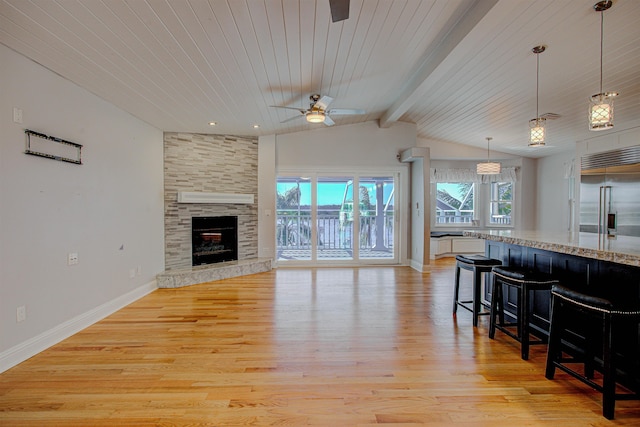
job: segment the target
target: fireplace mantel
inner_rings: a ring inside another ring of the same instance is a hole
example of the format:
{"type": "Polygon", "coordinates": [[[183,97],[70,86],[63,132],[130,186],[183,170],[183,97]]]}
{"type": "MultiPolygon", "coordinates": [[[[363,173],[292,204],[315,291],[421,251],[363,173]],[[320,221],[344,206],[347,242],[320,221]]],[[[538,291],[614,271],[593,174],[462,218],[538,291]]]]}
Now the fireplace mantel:
{"type": "Polygon", "coordinates": [[[230,193],[197,192],[193,192],[177,191],[177,203],[208,203],[231,204],[254,204],[254,194],[230,193]]]}

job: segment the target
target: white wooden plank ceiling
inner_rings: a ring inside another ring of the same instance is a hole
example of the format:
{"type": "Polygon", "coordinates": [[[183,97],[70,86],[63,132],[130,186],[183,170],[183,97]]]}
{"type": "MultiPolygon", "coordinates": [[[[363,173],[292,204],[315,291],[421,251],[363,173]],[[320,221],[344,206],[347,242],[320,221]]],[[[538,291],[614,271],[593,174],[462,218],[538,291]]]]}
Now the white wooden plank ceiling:
{"type": "MultiPolygon", "coordinates": [[[[603,135],[587,131],[588,96],[599,92],[600,54],[600,14],[593,10],[593,0],[351,0],[349,19],[332,24],[328,0],[0,0],[0,42],[156,127],[166,131],[261,135],[295,132],[315,128],[301,117],[281,124],[297,111],[269,107],[275,105],[307,109],[312,92],[335,98],[330,107],[366,109],[366,115],[333,116],[337,125],[377,120],[385,127],[399,121],[416,123],[420,138],[486,147],[485,136],[493,136],[492,150],[537,158],[573,148],[576,141],[603,135]],[[540,113],[555,113],[561,117],[548,123],[548,147],[541,150],[527,149],[528,121],[536,116],[536,57],[530,50],[537,45],[547,45],[547,51],[540,55],[540,113]]],[[[640,127],[640,0],[617,0],[604,16],[604,89],[621,92],[615,105],[614,132],[640,127]]]]}

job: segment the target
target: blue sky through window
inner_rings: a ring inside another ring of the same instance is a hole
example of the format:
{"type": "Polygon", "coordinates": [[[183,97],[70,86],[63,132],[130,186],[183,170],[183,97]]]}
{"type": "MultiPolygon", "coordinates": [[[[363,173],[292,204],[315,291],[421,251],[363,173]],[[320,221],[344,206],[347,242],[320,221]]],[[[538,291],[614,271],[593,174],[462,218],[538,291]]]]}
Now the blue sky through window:
{"type": "MultiPolygon", "coordinates": [[[[319,206],[328,205],[340,205],[344,198],[346,182],[321,182],[319,184],[317,197],[319,206]]],[[[309,181],[300,181],[301,197],[301,206],[309,206],[311,203],[311,186],[309,181]]],[[[366,187],[369,193],[371,205],[375,205],[376,201],[375,192],[375,183],[370,181],[360,182],[360,185],[366,187]]],[[[283,194],[291,188],[296,188],[296,182],[278,182],[276,189],[279,194],[283,194]]],[[[390,181],[383,186],[383,199],[385,203],[388,199],[393,189],[393,185],[390,181]]],[[[352,200],[351,187],[349,185],[349,195],[346,200],[352,200]]]]}
{"type": "Polygon", "coordinates": [[[459,184],[457,183],[438,183],[437,186],[438,190],[443,190],[455,198],[460,201],[464,198],[464,194],[462,194],[459,190],[459,184]]]}

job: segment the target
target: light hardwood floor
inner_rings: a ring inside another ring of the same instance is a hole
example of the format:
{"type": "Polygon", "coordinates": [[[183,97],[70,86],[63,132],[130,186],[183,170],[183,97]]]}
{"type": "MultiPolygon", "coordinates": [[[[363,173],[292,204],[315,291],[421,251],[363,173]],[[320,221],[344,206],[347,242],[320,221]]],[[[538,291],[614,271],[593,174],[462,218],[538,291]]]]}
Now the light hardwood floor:
{"type": "MultiPolygon", "coordinates": [[[[282,425],[363,426],[382,424],[405,426],[573,426],[640,425],[640,402],[618,402],[613,423],[601,417],[601,395],[558,371],[554,382],[544,379],[545,346],[533,346],[529,362],[520,360],[518,343],[498,332],[495,340],[488,340],[488,317],[482,317],[478,329],[472,327],[470,313],[460,309],[456,319],[451,315],[453,262],[449,259],[435,261],[430,273],[421,274],[407,267],[304,269],[285,269],[173,290],[162,288],[59,344],[0,375],[0,426],[185,426],[282,425]]],[[[463,282],[469,284],[470,272],[463,272],[463,282]]]]}

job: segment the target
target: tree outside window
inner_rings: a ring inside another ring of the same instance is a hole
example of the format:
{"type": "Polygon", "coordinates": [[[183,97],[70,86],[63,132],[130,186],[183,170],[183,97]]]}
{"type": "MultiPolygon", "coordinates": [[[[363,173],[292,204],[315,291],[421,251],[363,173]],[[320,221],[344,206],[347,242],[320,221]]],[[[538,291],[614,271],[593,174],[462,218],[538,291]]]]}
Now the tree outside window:
{"type": "Polygon", "coordinates": [[[475,202],[474,198],[475,184],[471,182],[460,182],[456,183],[436,183],[437,200],[436,209],[436,224],[456,224],[471,223],[475,216],[475,202]]]}
{"type": "Polygon", "coordinates": [[[511,225],[512,221],[513,188],[513,183],[509,182],[496,182],[491,184],[490,220],[488,221],[493,225],[511,225]]]}

